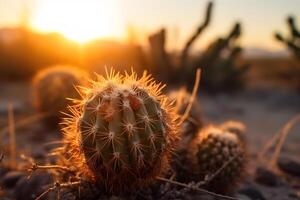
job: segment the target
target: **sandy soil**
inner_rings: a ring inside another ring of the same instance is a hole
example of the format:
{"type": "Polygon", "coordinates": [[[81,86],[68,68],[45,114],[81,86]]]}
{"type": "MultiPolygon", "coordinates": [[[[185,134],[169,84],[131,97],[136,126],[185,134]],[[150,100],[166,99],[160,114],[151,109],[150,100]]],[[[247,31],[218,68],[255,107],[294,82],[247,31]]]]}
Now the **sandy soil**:
{"type": "MultiPolygon", "coordinates": [[[[260,152],[262,147],[271,137],[276,132],[290,119],[295,115],[300,113],[300,95],[293,91],[265,88],[263,89],[248,89],[242,92],[235,94],[222,94],[214,95],[200,94],[198,100],[202,103],[204,117],[207,123],[220,123],[229,119],[239,120],[245,123],[247,127],[247,134],[252,160],[260,152]]],[[[21,119],[34,114],[34,110],[30,102],[31,94],[29,84],[21,82],[17,83],[2,82],[0,85],[0,128],[5,127],[7,123],[7,103],[13,103],[14,107],[16,122],[21,119]]],[[[16,131],[17,135],[17,148],[27,154],[44,154],[50,146],[42,144],[58,140],[60,136],[57,130],[46,130],[41,123],[35,122],[29,126],[23,128],[16,131]]],[[[258,188],[260,192],[264,195],[265,199],[300,199],[296,194],[300,192],[300,184],[296,180],[296,186],[285,182],[281,187],[274,188],[261,185],[254,181],[252,176],[240,187],[243,189],[251,186],[258,188]]],[[[296,160],[300,161],[300,124],[292,129],[286,142],[283,149],[283,154],[292,155],[296,160]]],[[[241,192],[242,198],[247,199],[262,199],[258,197],[248,196],[241,192]]],[[[252,162],[250,171],[255,174],[256,163],[252,162]]],[[[7,138],[4,134],[1,143],[7,143],[7,138]]]]}

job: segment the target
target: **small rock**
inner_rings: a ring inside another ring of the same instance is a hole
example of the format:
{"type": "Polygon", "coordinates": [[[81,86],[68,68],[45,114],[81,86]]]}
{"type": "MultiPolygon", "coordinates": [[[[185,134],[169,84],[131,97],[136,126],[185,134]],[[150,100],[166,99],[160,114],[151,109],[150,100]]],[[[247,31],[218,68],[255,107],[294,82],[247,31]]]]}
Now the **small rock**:
{"type": "Polygon", "coordinates": [[[237,194],[236,197],[240,200],[253,200],[251,198],[245,195],[237,194]]]}
{"type": "Polygon", "coordinates": [[[39,195],[45,190],[45,186],[51,183],[52,179],[50,174],[44,172],[42,173],[34,173],[30,178],[24,177],[19,180],[16,185],[15,190],[15,196],[17,200],[23,200],[26,196],[26,199],[31,200],[35,199],[39,195]]]}
{"type": "Polygon", "coordinates": [[[244,195],[248,197],[252,200],[266,200],[266,199],[263,195],[255,186],[249,185],[250,186],[246,186],[240,189],[239,188],[238,195],[244,195]]]}
{"type": "Polygon", "coordinates": [[[15,185],[19,179],[25,176],[26,175],[22,172],[16,171],[11,171],[7,173],[3,176],[3,177],[0,182],[1,182],[3,186],[7,188],[11,188],[11,187],[15,186],[15,185]]]}
{"type": "Polygon", "coordinates": [[[276,174],[273,172],[265,168],[259,167],[256,169],[256,173],[255,180],[256,182],[261,184],[264,185],[271,187],[278,186],[279,182],[279,180],[276,174]]]}
{"type": "Polygon", "coordinates": [[[9,173],[9,169],[5,168],[0,168],[0,177],[3,177],[8,171],[9,173]]]}
{"type": "Polygon", "coordinates": [[[40,148],[38,148],[34,149],[31,153],[31,156],[35,159],[41,159],[45,158],[46,154],[46,151],[44,149],[40,148]]]}
{"type": "Polygon", "coordinates": [[[287,156],[283,156],[279,158],[278,163],[277,163],[279,168],[283,171],[291,175],[300,176],[300,162],[298,162],[287,156]]]}

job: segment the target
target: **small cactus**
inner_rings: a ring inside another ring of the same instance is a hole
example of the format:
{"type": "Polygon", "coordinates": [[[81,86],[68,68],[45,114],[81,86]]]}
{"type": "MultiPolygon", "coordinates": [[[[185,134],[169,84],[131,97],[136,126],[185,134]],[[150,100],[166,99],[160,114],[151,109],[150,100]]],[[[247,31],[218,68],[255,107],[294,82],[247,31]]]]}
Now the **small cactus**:
{"type": "Polygon", "coordinates": [[[75,86],[79,85],[83,85],[86,76],[87,76],[85,72],[78,69],[72,67],[62,66],[53,66],[40,71],[35,76],[33,80],[33,86],[34,104],[37,110],[42,113],[51,113],[51,121],[55,122],[59,121],[60,112],[66,111],[67,106],[70,101],[66,98],[78,98],[79,94],[76,90],[75,86]]]}
{"type": "Polygon", "coordinates": [[[212,180],[208,182],[207,187],[215,192],[226,193],[230,192],[242,176],[244,171],[246,160],[246,154],[244,146],[236,135],[229,132],[224,132],[223,130],[213,126],[208,126],[202,130],[197,139],[193,142],[192,147],[192,154],[194,159],[195,165],[196,170],[200,176],[201,180],[206,180],[210,177],[216,174],[216,175],[212,180]],[[221,171],[217,172],[221,169],[221,171]]]}
{"type": "Polygon", "coordinates": [[[107,77],[98,76],[98,81],[92,82],[92,86],[83,90],[83,98],[71,109],[73,116],[65,121],[66,126],[63,130],[65,135],[64,140],[66,145],[65,150],[69,153],[66,157],[70,162],[69,164],[75,167],[109,192],[126,192],[151,182],[156,176],[162,172],[168,162],[168,159],[177,139],[176,132],[176,116],[172,110],[165,96],[161,95],[162,84],[156,84],[151,77],[145,73],[139,80],[135,73],[122,75],[111,71],[107,77]]]}

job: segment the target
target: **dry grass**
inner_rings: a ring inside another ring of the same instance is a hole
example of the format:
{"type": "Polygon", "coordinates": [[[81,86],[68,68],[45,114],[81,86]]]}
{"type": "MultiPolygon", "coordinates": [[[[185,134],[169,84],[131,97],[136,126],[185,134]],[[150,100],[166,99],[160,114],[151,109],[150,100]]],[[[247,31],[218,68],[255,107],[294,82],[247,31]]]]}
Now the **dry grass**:
{"type": "Polygon", "coordinates": [[[13,168],[13,169],[17,167],[17,161],[16,156],[17,158],[16,146],[15,128],[14,116],[13,105],[11,102],[8,106],[8,121],[9,139],[9,143],[10,161],[10,167],[13,168]]]}
{"type": "Polygon", "coordinates": [[[273,135],[267,143],[263,147],[261,152],[258,156],[258,160],[263,163],[267,165],[270,169],[276,169],[277,167],[277,163],[280,153],[288,135],[289,134],[291,129],[300,122],[300,114],[298,114],[293,117],[277,132],[273,135]],[[266,158],[267,154],[274,146],[274,150],[269,160],[266,158]]]}

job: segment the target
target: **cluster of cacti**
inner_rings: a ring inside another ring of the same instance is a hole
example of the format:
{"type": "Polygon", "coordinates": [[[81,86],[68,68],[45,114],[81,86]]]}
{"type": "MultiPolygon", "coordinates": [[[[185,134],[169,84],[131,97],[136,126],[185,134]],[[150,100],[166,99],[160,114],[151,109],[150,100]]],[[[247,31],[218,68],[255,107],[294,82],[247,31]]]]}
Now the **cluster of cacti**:
{"type": "Polygon", "coordinates": [[[230,192],[236,184],[241,178],[245,170],[246,156],[246,150],[244,145],[242,141],[238,138],[236,134],[222,129],[214,126],[208,126],[201,131],[196,139],[192,142],[191,154],[193,157],[194,166],[194,170],[198,173],[200,179],[204,180],[208,180],[207,187],[214,191],[224,193],[230,192]]]}
{"type": "MultiPolygon", "coordinates": [[[[203,73],[202,86],[205,87],[211,91],[228,90],[237,89],[243,86],[245,77],[244,76],[249,66],[248,64],[240,65],[237,64],[237,59],[243,49],[235,43],[240,36],[241,30],[241,25],[237,22],[226,38],[219,38],[210,45],[201,55],[194,57],[190,57],[189,54],[191,47],[209,25],[211,18],[213,6],[213,2],[209,2],[206,10],[204,22],[199,26],[195,32],[187,41],[182,51],[178,64],[172,63],[170,58],[164,47],[165,39],[165,31],[155,34],[155,38],[162,38],[159,40],[155,40],[155,46],[153,40],[150,41],[152,51],[157,53],[152,55],[155,64],[161,68],[161,72],[160,75],[163,76],[171,82],[178,82],[178,80],[185,82],[191,83],[190,77],[193,75],[198,67],[203,67],[203,73]],[[160,45],[156,44],[160,42],[160,45]]],[[[149,37],[153,38],[153,36],[149,37]]]]}
{"type": "Polygon", "coordinates": [[[275,32],[275,38],[281,42],[283,42],[287,47],[291,49],[296,57],[296,58],[300,60],[300,32],[296,26],[295,20],[294,17],[290,16],[287,19],[287,23],[289,27],[289,29],[290,35],[286,37],[282,36],[282,34],[277,32],[276,34],[275,32]]]}
{"type": "Polygon", "coordinates": [[[150,182],[165,169],[171,152],[172,152],[177,139],[176,131],[177,129],[177,116],[173,110],[171,105],[165,96],[161,94],[162,84],[156,84],[151,77],[145,73],[139,80],[134,72],[130,75],[126,73],[124,76],[112,71],[106,77],[98,76],[98,80],[93,82],[91,87],[82,90],[83,99],[79,101],[71,110],[73,116],[65,120],[64,137],[65,148],[64,150],[67,164],[75,167],[89,178],[105,188],[109,192],[124,192],[144,185],[150,182]]]}
{"type": "Polygon", "coordinates": [[[79,94],[75,87],[79,85],[83,85],[86,80],[87,74],[83,71],[73,67],[69,66],[54,66],[44,69],[37,73],[33,79],[33,88],[34,104],[37,110],[42,113],[46,113],[51,114],[51,121],[57,122],[61,113],[66,111],[67,105],[72,102],[66,98],[78,98],[79,94]]]}

